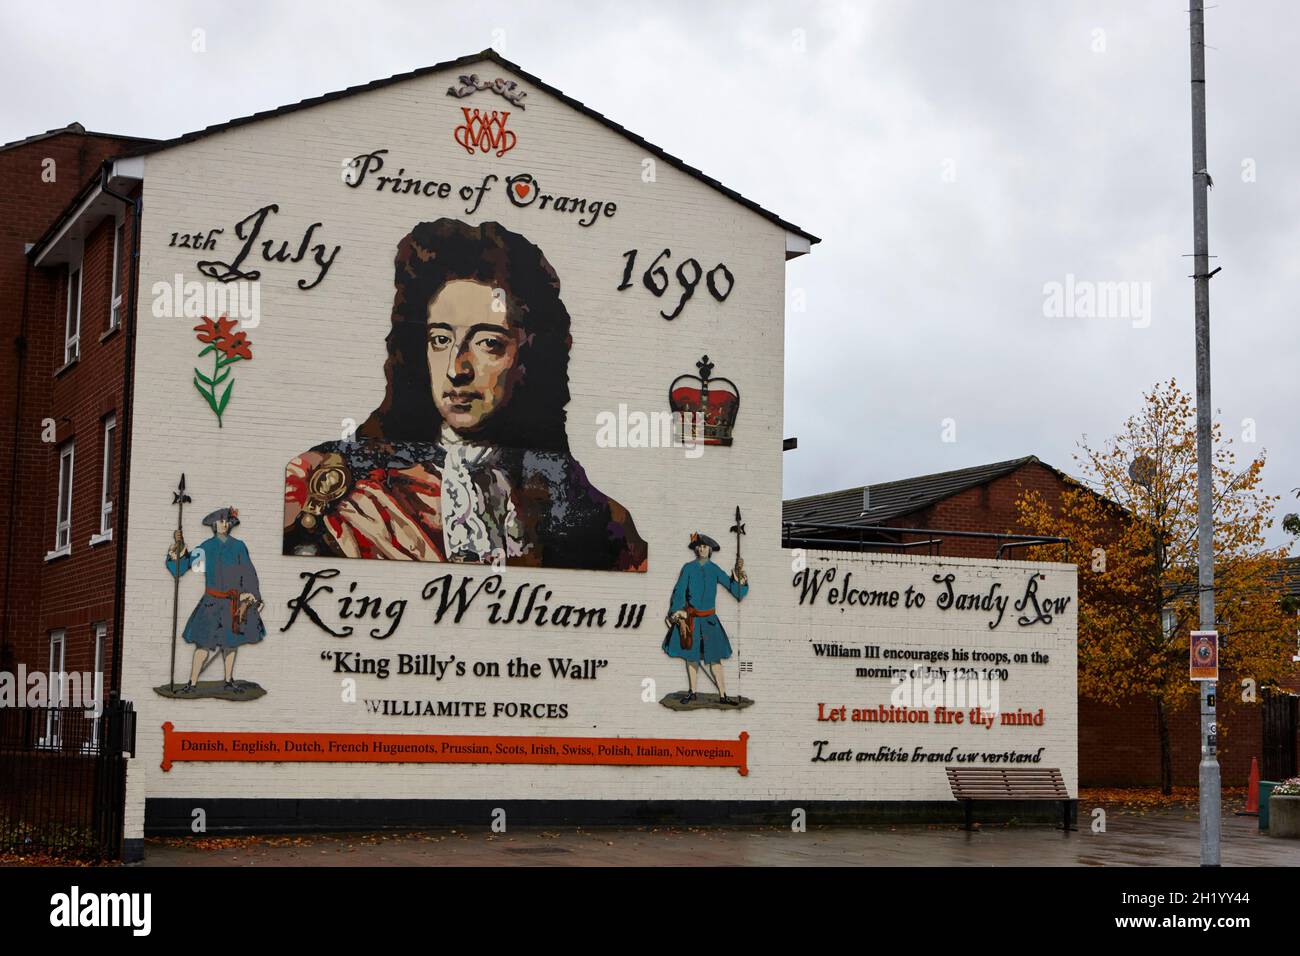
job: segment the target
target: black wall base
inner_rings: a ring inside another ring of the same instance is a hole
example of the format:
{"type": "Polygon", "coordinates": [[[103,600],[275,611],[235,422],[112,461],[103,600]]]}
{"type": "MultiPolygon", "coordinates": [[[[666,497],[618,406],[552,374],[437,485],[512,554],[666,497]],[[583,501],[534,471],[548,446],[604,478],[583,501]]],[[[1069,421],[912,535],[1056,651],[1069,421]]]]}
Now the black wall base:
{"type": "MultiPolygon", "coordinates": [[[[615,826],[670,825],[791,826],[795,809],[804,809],[808,826],[831,825],[964,823],[964,806],[956,801],[702,801],[541,800],[249,799],[154,798],[146,800],[145,831],[148,836],[190,835],[195,808],[205,810],[207,833],[290,833],[454,826],[490,826],[495,809],[504,809],[510,826],[615,826]]],[[[1048,801],[1002,801],[975,804],[974,821],[983,824],[1061,824],[1061,803],[1048,801]]],[[[1070,801],[1070,821],[1077,821],[1077,801],[1070,801]]]]}

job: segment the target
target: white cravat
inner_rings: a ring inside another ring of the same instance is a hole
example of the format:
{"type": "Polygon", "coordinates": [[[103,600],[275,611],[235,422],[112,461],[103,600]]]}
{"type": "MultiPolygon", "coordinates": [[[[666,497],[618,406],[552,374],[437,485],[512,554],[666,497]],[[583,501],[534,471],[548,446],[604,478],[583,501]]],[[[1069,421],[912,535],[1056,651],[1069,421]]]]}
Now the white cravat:
{"type": "Polygon", "coordinates": [[[506,557],[523,554],[518,518],[505,474],[490,466],[493,483],[504,492],[506,506],[503,527],[496,527],[496,518],[491,512],[482,492],[472,479],[471,469],[483,462],[493,452],[493,447],[468,441],[444,424],[441,430],[439,443],[446,452],[442,470],[440,506],[446,559],[450,561],[475,561],[484,563],[503,564],[506,557]]]}

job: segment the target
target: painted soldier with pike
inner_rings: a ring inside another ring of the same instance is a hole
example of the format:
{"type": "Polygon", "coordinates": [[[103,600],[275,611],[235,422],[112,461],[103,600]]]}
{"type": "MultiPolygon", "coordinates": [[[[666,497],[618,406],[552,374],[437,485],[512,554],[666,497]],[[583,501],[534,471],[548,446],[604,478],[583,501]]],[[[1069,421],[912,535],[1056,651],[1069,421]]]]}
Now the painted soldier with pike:
{"type": "Polygon", "coordinates": [[[232,535],[233,528],[239,524],[238,510],[233,507],[222,507],[208,514],[202,522],[213,534],[192,550],[188,549],[181,530],[177,528],[165,564],[176,580],[195,566],[204,573],[204,591],[185,625],[182,639],[194,647],[189,679],[185,685],[174,692],[176,696],[213,696],[199,693],[199,678],[214,655],[220,654],[224,672],[224,681],[217,696],[240,699],[250,690],[261,691],[256,685],[234,681],[234,666],[239,647],[262,641],[267,633],[260,615],[263,605],[257,574],[245,543],[232,535]]]}
{"type": "Polygon", "coordinates": [[[685,694],[669,695],[662,702],[676,709],[693,709],[706,703],[697,693],[698,674],[703,663],[706,676],[718,689],[717,704],[723,707],[737,707],[749,701],[727,695],[722,662],[732,656],[733,648],[726,632],[716,613],[716,597],[720,586],[740,602],[748,593],[749,585],[739,553],[739,535],[744,532],[737,511],[737,559],[729,576],[710,557],[720,550],[718,543],[707,535],[697,532],[691,535],[689,545],[696,557],[681,568],[665,622],[668,630],[661,647],[667,655],[685,661],[689,688],[685,694]]]}

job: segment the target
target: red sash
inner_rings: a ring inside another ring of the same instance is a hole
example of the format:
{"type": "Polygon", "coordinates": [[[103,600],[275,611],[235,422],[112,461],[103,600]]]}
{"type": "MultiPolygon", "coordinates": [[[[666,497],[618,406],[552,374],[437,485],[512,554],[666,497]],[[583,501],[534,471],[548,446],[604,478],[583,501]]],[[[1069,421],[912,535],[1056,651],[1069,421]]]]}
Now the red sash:
{"type": "Polygon", "coordinates": [[[688,605],[685,609],[688,617],[688,622],[693,633],[694,622],[696,618],[711,616],[715,614],[715,609],[705,609],[707,610],[696,609],[688,605]]]}
{"type": "Polygon", "coordinates": [[[230,601],[231,625],[232,631],[241,632],[243,629],[238,626],[239,622],[239,617],[238,613],[240,592],[236,589],[232,589],[225,591],[218,591],[211,589],[206,589],[207,595],[217,598],[230,601]]]}
{"type": "Polygon", "coordinates": [[[690,650],[693,646],[693,638],[695,621],[699,618],[711,616],[715,613],[714,609],[700,610],[688,605],[683,609],[687,617],[679,621],[679,637],[681,645],[684,650],[690,650]]]}

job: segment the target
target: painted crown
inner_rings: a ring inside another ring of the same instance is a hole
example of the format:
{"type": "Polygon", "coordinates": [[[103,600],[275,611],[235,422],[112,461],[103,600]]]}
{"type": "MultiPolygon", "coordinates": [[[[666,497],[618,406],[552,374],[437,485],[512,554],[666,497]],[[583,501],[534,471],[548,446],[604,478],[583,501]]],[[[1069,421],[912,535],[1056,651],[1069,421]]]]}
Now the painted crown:
{"type": "Polygon", "coordinates": [[[681,437],[684,441],[710,445],[731,446],[733,439],[733,431],[740,405],[739,389],[729,379],[712,376],[714,365],[705,354],[696,364],[699,375],[682,374],[672,382],[669,392],[670,405],[681,437]]]}

